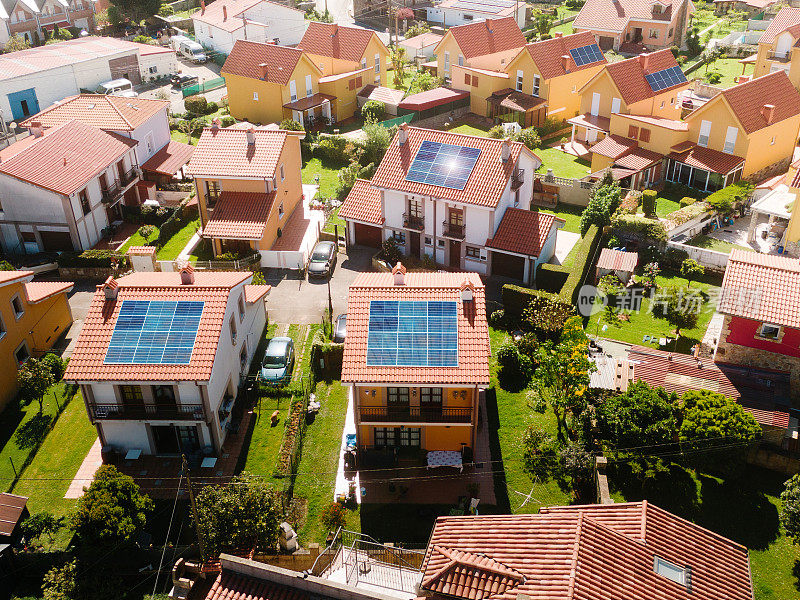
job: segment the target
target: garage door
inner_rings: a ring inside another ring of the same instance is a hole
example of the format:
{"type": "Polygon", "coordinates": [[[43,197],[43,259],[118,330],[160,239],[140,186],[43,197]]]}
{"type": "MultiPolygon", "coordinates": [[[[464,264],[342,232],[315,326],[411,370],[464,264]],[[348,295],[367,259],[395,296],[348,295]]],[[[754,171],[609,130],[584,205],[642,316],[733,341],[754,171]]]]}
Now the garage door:
{"type": "Polygon", "coordinates": [[[517,280],[523,280],[525,259],[523,257],[497,252],[492,252],[492,263],[491,267],[493,276],[501,276],[511,278],[517,280]]]}
{"type": "Polygon", "coordinates": [[[378,248],[381,246],[382,236],[382,229],[379,227],[375,227],[357,223],[355,223],[355,243],[358,244],[378,248]]]}
{"type": "Polygon", "coordinates": [[[73,244],[69,232],[39,231],[44,251],[73,251],[73,244]]]}

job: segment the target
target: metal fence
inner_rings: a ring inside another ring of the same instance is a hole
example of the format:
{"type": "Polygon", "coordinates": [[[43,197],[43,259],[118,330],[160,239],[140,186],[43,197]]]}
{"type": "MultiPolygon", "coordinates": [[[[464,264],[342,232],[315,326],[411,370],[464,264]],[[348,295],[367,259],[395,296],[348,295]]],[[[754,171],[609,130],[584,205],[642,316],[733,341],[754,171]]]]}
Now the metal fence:
{"type": "Polygon", "coordinates": [[[223,87],[226,85],[224,77],[220,77],[212,79],[200,83],[188,86],[182,89],[182,94],[183,98],[202,93],[223,87]]]}
{"type": "Polygon", "coordinates": [[[193,265],[195,269],[201,270],[224,271],[236,271],[245,270],[252,265],[260,261],[261,257],[260,253],[255,253],[249,257],[237,260],[229,261],[211,260],[213,261],[196,261],[193,265]]]}

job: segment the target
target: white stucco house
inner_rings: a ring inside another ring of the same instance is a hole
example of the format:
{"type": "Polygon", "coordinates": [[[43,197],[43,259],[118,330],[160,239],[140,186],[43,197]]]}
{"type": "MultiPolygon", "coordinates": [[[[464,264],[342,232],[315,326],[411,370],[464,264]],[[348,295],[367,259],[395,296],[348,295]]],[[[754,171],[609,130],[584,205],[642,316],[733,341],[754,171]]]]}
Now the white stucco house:
{"type": "Polygon", "coordinates": [[[231,427],[232,412],[241,378],[246,375],[266,323],[265,298],[271,286],[252,285],[252,272],[196,272],[188,263],[178,272],[136,272],[118,279],[110,278],[96,291],[65,375],[65,380],[80,385],[89,418],[96,428],[102,446],[114,448],[123,455],[132,449],[146,455],[189,455],[200,451],[218,456],[231,427]]]}
{"type": "Polygon", "coordinates": [[[529,284],[534,281],[537,266],[551,259],[555,251],[557,230],[564,226],[564,221],[550,214],[531,209],[534,173],[543,161],[521,143],[412,127],[402,124],[371,181],[358,180],[340,209],[339,215],[348,222],[346,232],[348,243],[379,247],[383,241],[392,238],[405,254],[420,258],[427,255],[446,268],[514,279],[529,284]]]}
{"type": "Polygon", "coordinates": [[[479,3],[465,3],[459,0],[443,0],[442,2],[434,3],[433,7],[427,8],[427,20],[430,24],[437,25],[441,24],[446,28],[462,25],[474,22],[513,16],[521,30],[525,27],[528,4],[524,2],[517,2],[513,0],[484,0],[479,3]]]}
{"type": "Polygon", "coordinates": [[[192,14],[192,18],[196,41],[205,47],[229,55],[236,40],[245,40],[264,43],[273,41],[284,46],[293,46],[299,43],[308,25],[304,12],[294,8],[267,0],[217,0],[209,4],[201,3],[201,10],[192,14]]]}

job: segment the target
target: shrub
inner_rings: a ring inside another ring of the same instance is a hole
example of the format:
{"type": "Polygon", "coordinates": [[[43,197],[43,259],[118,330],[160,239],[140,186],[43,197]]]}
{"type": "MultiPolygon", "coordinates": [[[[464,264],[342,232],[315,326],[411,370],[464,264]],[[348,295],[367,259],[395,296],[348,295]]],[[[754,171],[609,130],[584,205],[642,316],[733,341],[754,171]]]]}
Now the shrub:
{"type": "Polygon", "coordinates": [[[513,382],[513,388],[518,389],[524,388],[530,380],[534,370],[532,360],[527,356],[521,353],[515,344],[511,343],[507,343],[498,350],[497,357],[499,367],[498,378],[505,383],[504,388],[509,389],[509,383],[513,382]]]}
{"type": "Polygon", "coordinates": [[[625,213],[630,214],[634,214],[637,212],[641,199],[641,194],[633,192],[629,192],[622,201],[617,211],[617,214],[625,213]]]}
{"type": "Polygon", "coordinates": [[[687,56],[683,55],[679,55],[681,56],[676,57],[676,61],[680,66],[684,65],[687,61],[687,56]]]}
{"type": "Polygon", "coordinates": [[[154,42],[153,38],[150,37],[145,35],[139,35],[135,37],[134,37],[132,41],[136,43],[145,44],[153,44],[154,42]]]}
{"type": "Polygon", "coordinates": [[[187,97],[184,101],[186,112],[195,115],[202,115],[207,113],[208,103],[207,99],[204,96],[198,95],[187,97]]]}
{"type": "Polygon", "coordinates": [[[680,207],[683,208],[687,206],[689,206],[695,203],[697,199],[690,197],[686,196],[688,197],[683,197],[680,201],[680,207]]]}
{"type": "Polygon", "coordinates": [[[554,133],[564,129],[564,122],[559,120],[547,117],[542,125],[536,127],[537,132],[542,139],[554,133]]]}
{"type": "Polygon", "coordinates": [[[680,52],[680,48],[676,45],[674,45],[670,47],[670,51],[672,52],[673,56],[677,58],[680,52]]]}
{"type": "Polygon", "coordinates": [[[557,294],[561,291],[570,273],[570,269],[564,267],[559,265],[553,265],[548,263],[544,263],[540,265],[536,275],[536,284],[538,289],[557,294]]]}
{"type": "Polygon", "coordinates": [[[391,138],[388,129],[376,123],[372,123],[364,126],[362,129],[365,135],[363,159],[363,162],[367,164],[372,163],[379,164],[383,158],[391,141],[391,138]]]}
{"type": "Polygon", "coordinates": [[[127,264],[127,258],[121,253],[110,250],[87,250],[81,253],[75,252],[63,252],[59,255],[57,260],[59,267],[92,268],[113,268],[117,265],[123,266],[127,264]]]}
{"type": "Polygon", "coordinates": [[[602,231],[595,225],[591,225],[575,251],[575,256],[573,266],[565,283],[559,295],[560,300],[574,305],[580,287],[586,279],[588,273],[594,266],[594,258],[596,254],[596,250],[602,238],[602,231]]]}
{"type": "Polygon", "coordinates": [[[374,174],[376,168],[375,163],[371,163],[365,167],[361,167],[358,163],[353,163],[348,166],[340,170],[334,193],[337,199],[344,200],[354,185],[356,179],[360,178],[370,180],[374,174]]]}
{"type": "Polygon", "coordinates": [[[677,226],[686,223],[708,211],[710,207],[704,202],[696,202],[666,215],[665,219],[677,226]]]}
{"type": "Polygon", "coordinates": [[[188,205],[188,199],[176,210],[172,214],[160,227],[157,242],[157,246],[163,246],[172,236],[189,223],[198,217],[198,211],[197,204],[188,205]]]}
{"type": "Polygon", "coordinates": [[[16,270],[12,264],[7,261],[3,260],[1,261],[0,262],[0,271],[12,271],[16,270]]]}
{"type": "Polygon", "coordinates": [[[505,130],[503,126],[499,124],[492,127],[488,132],[488,137],[495,139],[504,139],[506,136],[505,130]]]}
{"type": "Polygon", "coordinates": [[[711,84],[719,84],[722,79],[722,74],[717,71],[711,71],[705,75],[706,81],[711,84]]]}
{"type": "Polygon", "coordinates": [[[555,340],[559,338],[567,319],[575,314],[575,310],[572,304],[565,302],[557,297],[547,296],[535,296],[531,301],[522,314],[523,323],[532,329],[539,337],[548,338],[555,340]]]}
{"type": "Polygon", "coordinates": [[[285,119],[280,122],[280,129],[287,131],[304,131],[304,127],[302,123],[299,122],[292,119],[285,119]]]}
{"type": "Polygon", "coordinates": [[[159,15],[164,17],[168,17],[169,16],[174,15],[174,11],[173,7],[168,4],[162,4],[159,10],[159,15]]]}
{"type": "Polygon", "coordinates": [[[612,217],[621,203],[621,190],[618,184],[612,182],[607,184],[602,185],[594,190],[588,203],[581,216],[580,227],[581,235],[585,235],[591,225],[595,225],[600,228],[604,227],[610,224],[612,217]]]}
{"type": "Polygon", "coordinates": [[[502,308],[491,313],[489,317],[489,323],[492,327],[497,328],[504,328],[506,321],[505,316],[505,312],[502,308]]]}
{"type": "Polygon", "coordinates": [[[556,298],[556,295],[545,291],[528,288],[512,284],[504,284],[502,290],[502,298],[505,314],[508,318],[519,318],[524,310],[528,307],[532,299],[537,296],[549,298],[556,298]]]}
{"type": "Polygon", "coordinates": [[[145,241],[149,241],[149,238],[152,236],[156,229],[153,225],[144,225],[138,229],[138,233],[145,241]]]}
{"type": "Polygon", "coordinates": [[[210,101],[212,102],[208,102],[205,110],[205,114],[211,114],[216,112],[219,110],[219,106],[216,102],[210,101]]]}
{"type": "Polygon", "coordinates": [[[221,118],[221,122],[223,127],[229,127],[235,124],[236,121],[234,117],[228,115],[221,118]]]}
{"type": "Polygon", "coordinates": [[[401,261],[403,254],[394,238],[387,238],[382,244],[382,252],[387,262],[392,266],[401,261]]]}
{"type": "Polygon", "coordinates": [[[612,222],[612,227],[621,235],[647,239],[657,241],[666,241],[666,230],[663,224],[658,219],[650,219],[640,215],[625,215],[617,215],[612,222]]]}
{"type": "Polygon", "coordinates": [[[525,145],[528,149],[535,150],[541,146],[541,137],[535,128],[531,127],[520,131],[515,137],[515,140],[520,142],[525,145]]]}
{"type": "Polygon", "coordinates": [[[347,152],[348,140],[341,136],[326,136],[319,139],[316,145],[314,154],[320,157],[321,159],[345,164],[350,162],[350,157],[347,152]]]}
{"type": "Polygon", "coordinates": [[[750,195],[755,187],[752,184],[744,181],[739,181],[715,192],[711,194],[705,199],[706,203],[722,213],[729,213],[736,209],[740,203],[744,202],[750,195]]]}
{"type": "Polygon", "coordinates": [[[323,526],[329,531],[335,531],[346,525],[346,513],[344,507],[336,501],[327,505],[323,510],[320,517],[323,526]]]}
{"type": "Polygon", "coordinates": [[[377,100],[369,100],[361,107],[361,115],[364,120],[376,123],[384,120],[386,112],[386,107],[384,103],[377,100]]]}
{"type": "Polygon", "coordinates": [[[656,214],[656,210],[657,190],[647,189],[642,192],[642,205],[643,211],[646,216],[653,216],[656,214]]]}

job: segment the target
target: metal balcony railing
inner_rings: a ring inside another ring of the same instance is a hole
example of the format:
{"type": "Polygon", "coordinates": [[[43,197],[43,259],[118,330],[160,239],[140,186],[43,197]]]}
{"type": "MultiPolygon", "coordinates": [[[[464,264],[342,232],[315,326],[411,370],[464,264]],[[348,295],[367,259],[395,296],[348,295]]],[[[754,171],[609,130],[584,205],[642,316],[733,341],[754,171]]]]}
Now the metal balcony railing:
{"type": "Polygon", "coordinates": [[[520,188],[524,183],[525,177],[525,173],[524,169],[517,170],[512,176],[511,185],[512,190],[516,190],[520,188]]]}
{"type": "Polygon", "coordinates": [[[110,185],[105,188],[101,188],[102,202],[107,204],[113,202],[119,198],[121,192],[121,188],[118,182],[116,181],[110,185]]]}
{"type": "Polygon", "coordinates": [[[404,228],[405,227],[409,229],[420,230],[420,231],[424,230],[424,217],[420,216],[412,215],[405,213],[403,215],[404,228]]]}
{"type": "Polygon", "coordinates": [[[465,226],[462,224],[456,224],[445,220],[443,223],[443,236],[456,239],[464,239],[465,235],[465,226]]]}
{"type": "Polygon", "coordinates": [[[783,52],[777,52],[772,50],[768,52],[768,59],[775,61],[782,62],[790,62],[791,58],[791,51],[783,52]]]}
{"type": "Polygon", "coordinates": [[[89,403],[92,420],[110,420],[114,419],[125,420],[154,420],[158,419],[181,420],[206,420],[203,404],[181,404],[171,403],[126,405],[122,404],[105,404],[89,403]]]}
{"type": "Polygon", "coordinates": [[[121,185],[124,187],[131,183],[137,177],[138,173],[136,168],[132,168],[125,172],[120,174],[121,185]]]}
{"type": "Polygon", "coordinates": [[[471,423],[472,408],[415,407],[360,407],[361,422],[394,422],[401,423],[405,422],[418,423],[471,423]]]}

